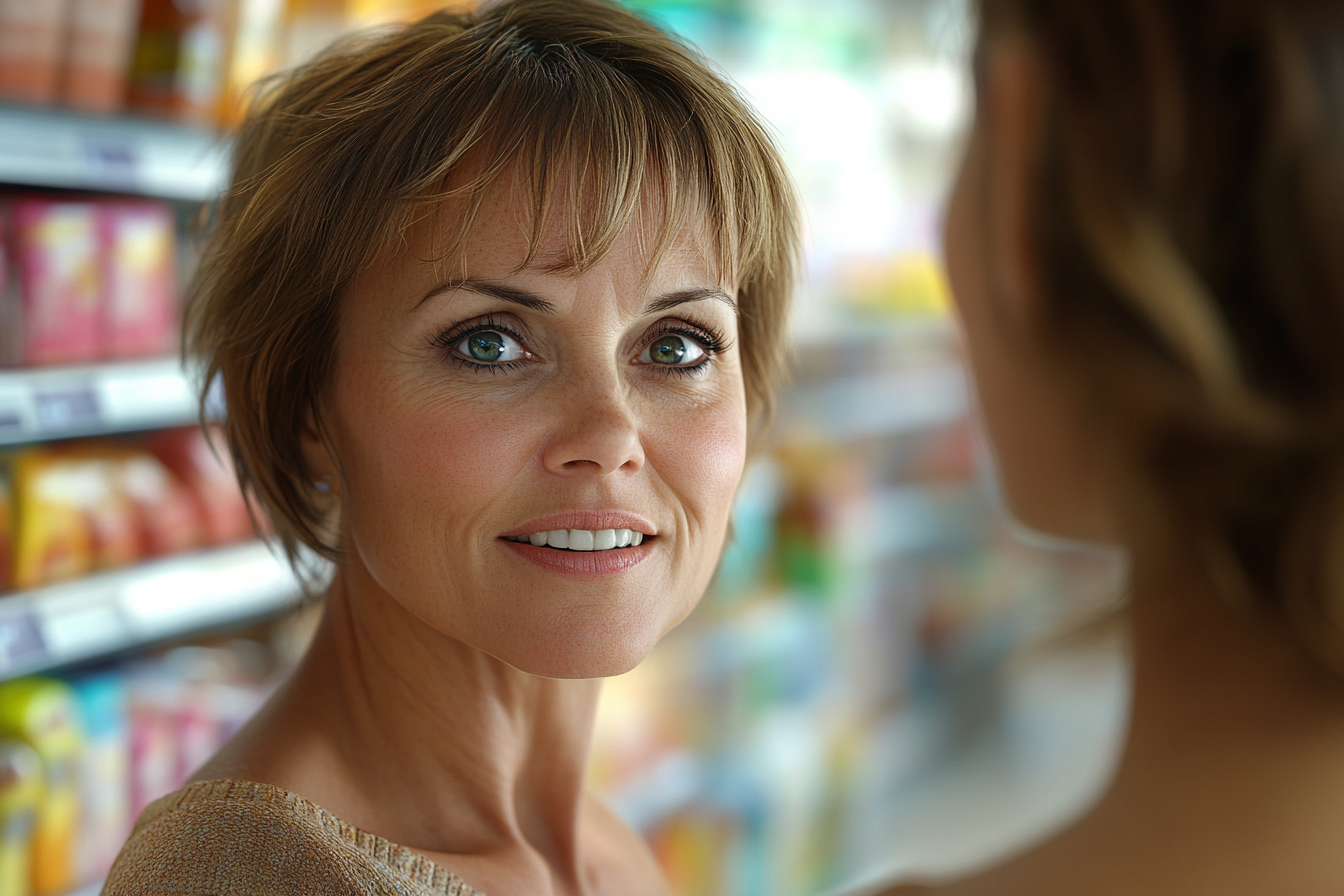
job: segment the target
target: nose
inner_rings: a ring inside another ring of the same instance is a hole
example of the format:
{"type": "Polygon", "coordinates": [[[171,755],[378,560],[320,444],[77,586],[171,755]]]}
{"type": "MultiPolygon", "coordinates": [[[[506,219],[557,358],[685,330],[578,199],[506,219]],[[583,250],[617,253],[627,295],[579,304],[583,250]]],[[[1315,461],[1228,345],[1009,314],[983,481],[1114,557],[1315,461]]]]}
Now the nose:
{"type": "Polygon", "coordinates": [[[618,472],[636,472],[643,468],[645,457],[638,421],[618,382],[602,377],[552,397],[556,411],[556,427],[543,452],[543,464],[549,472],[560,475],[608,475],[618,472]]]}

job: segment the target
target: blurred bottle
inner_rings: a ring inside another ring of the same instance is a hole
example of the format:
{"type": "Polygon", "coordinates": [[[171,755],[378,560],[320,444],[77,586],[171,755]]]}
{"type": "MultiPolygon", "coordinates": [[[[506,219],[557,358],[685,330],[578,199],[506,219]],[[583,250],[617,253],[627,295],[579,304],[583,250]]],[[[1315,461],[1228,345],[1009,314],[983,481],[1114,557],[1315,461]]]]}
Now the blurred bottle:
{"type": "Polygon", "coordinates": [[[136,29],[140,8],[140,0],[72,0],[71,15],[62,91],[65,104],[74,109],[104,114],[115,114],[121,110],[125,101],[127,71],[135,41],[136,29]]]}
{"type": "Polygon", "coordinates": [[[74,693],[67,684],[55,680],[35,677],[0,683],[0,736],[20,739],[32,747],[42,761],[45,773],[45,794],[38,812],[31,847],[31,884],[33,896],[60,896],[75,886],[75,841],[79,812],[77,762],[85,744],[79,727],[74,693]]]}
{"type": "Polygon", "coordinates": [[[38,104],[51,104],[56,98],[58,93],[64,37],[69,7],[68,0],[0,0],[0,97],[38,104]]]}
{"type": "Polygon", "coordinates": [[[0,892],[8,896],[28,896],[30,889],[32,840],[44,791],[44,777],[42,763],[35,751],[21,740],[0,740],[0,892]]]}
{"type": "Polygon", "coordinates": [[[349,12],[346,0],[286,0],[284,16],[285,45],[283,55],[286,68],[306,63],[326,48],[346,31],[348,26],[349,12]]]}
{"type": "Polygon", "coordinates": [[[224,11],[224,32],[226,36],[224,72],[218,114],[220,124],[227,129],[239,123],[246,110],[249,90],[258,80],[276,70],[282,63],[282,44],[285,0],[229,0],[224,11]]]}
{"type": "Polygon", "coordinates": [[[223,72],[225,0],[143,0],[136,42],[132,58],[128,88],[128,105],[134,110],[197,125],[213,125],[218,105],[223,72]]]}

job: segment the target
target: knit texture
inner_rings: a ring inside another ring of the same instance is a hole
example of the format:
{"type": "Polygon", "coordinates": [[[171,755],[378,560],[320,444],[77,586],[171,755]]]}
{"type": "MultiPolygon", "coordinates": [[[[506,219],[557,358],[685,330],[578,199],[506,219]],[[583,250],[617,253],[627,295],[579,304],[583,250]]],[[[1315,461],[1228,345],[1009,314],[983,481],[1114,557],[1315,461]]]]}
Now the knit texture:
{"type": "Polygon", "coordinates": [[[303,894],[346,896],[485,896],[445,869],[413,851],[346,824],[327,811],[293,793],[262,783],[221,780],[194,783],[151,804],[142,814],[113,867],[101,893],[105,896],[297,896],[303,894]]]}

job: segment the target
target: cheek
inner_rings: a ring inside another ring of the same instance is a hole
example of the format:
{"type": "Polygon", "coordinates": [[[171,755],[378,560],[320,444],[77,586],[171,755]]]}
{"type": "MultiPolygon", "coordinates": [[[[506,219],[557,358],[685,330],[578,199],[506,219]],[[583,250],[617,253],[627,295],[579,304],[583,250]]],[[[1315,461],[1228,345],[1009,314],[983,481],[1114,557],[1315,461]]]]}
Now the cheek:
{"type": "Polygon", "coordinates": [[[747,417],[740,382],[713,401],[692,410],[660,414],[644,428],[644,447],[653,472],[677,497],[677,502],[685,511],[688,525],[694,527],[700,552],[707,555],[720,549],[736,491],[743,473],[746,457],[747,417]]]}
{"type": "MultiPolygon", "coordinates": [[[[424,558],[439,556],[445,539],[475,529],[532,454],[536,439],[529,426],[531,414],[504,414],[484,402],[455,398],[442,388],[379,376],[367,367],[351,363],[344,378],[342,456],[348,490],[344,500],[347,528],[364,553],[396,553],[398,561],[425,562],[424,558]]],[[[374,556],[368,556],[370,569],[385,566],[374,556]]]]}

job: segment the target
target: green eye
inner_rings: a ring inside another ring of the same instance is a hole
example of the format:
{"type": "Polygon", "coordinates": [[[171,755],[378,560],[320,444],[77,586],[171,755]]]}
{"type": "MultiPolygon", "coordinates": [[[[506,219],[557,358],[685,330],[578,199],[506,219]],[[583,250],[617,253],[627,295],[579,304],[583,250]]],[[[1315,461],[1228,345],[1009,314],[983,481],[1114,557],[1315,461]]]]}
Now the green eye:
{"type": "Polygon", "coordinates": [[[665,335],[653,343],[650,347],[650,359],[656,363],[670,365],[677,365],[683,362],[687,353],[686,341],[681,337],[673,335],[665,335]]]}
{"type": "Polygon", "coordinates": [[[516,340],[500,332],[492,330],[479,330],[469,334],[455,345],[456,352],[466,360],[487,365],[502,364],[527,358],[527,353],[516,340]]]}
{"type": "Polygon", "coordinates": [[[638,361],[669,367],[687,369],[697,366],[707,355],[706,349],[698,342],[692,338],[671,333],[664,333],[649,345],[638,357],[638,361]]]}
{"type": "Polygon", "coordinates": [[[488,363],[497,362],[504,354],[506,347],[504,339],[500,334],[493,332],[481,332],[469,336],[465,341],[466,353],[475,360],[488,363]]]}

